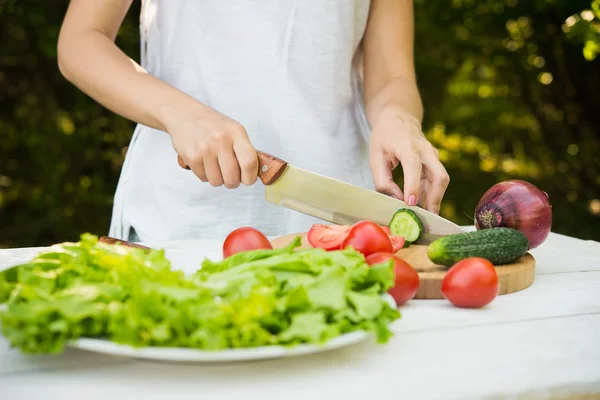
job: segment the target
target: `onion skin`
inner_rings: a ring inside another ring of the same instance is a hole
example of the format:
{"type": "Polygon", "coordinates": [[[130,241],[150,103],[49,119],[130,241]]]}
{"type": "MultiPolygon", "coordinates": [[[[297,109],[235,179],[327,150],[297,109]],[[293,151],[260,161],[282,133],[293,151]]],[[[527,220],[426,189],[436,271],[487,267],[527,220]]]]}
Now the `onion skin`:
{"type": "Polygon", "coordinates": [[[520,231],[527,237],[529,244],[528,250],[534,249],[543,243],[550,233],[552,224],[552,208],[547,194],[531,183],[520,180],[509,180],[496,184],[486,191],[475,208],[475,226],[476,230],[504,227],[512,228],[520,231]]]}

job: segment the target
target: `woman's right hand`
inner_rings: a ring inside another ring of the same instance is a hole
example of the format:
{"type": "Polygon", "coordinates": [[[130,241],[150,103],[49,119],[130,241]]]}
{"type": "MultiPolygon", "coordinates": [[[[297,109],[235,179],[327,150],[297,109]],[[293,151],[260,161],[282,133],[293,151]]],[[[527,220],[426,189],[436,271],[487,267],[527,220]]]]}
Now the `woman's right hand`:
{"type": "Polygon", "coordinates": [[[208,107],[181,91],[149,74],[137,63],[125,55],[114,43],[119,28],[133,0],[90,1],[86,0],[71,0],[61,30],[57,50],[60,71],[66,78],[91,97],[109,109],[137,123],[167,132],[171,135],[174,148],[183,160],[200,179],[214,186],[238,187],[242,183],[249,185],[254,183],[258,176],[258,157],[244,128],[237,122],[208,107]]]}
{"type": "Polygon", "coordinates": [[[179,108],[165,119],[165,128],[172,138],[174,148],[185,163],[201,181],[207,182],[216,187],[223,185],[228,189],[236,188],[242,183],[246,185],[254,184],[258,176],[258,157],[245,129],[240,123],[202,104],[195,104],[188,109],[179,108]]]}

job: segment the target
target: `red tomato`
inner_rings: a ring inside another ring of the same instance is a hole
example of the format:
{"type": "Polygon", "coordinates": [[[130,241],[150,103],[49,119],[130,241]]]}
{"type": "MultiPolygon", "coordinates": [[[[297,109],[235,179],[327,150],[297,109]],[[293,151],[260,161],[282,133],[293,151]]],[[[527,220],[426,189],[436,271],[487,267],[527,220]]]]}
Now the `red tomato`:
{"type": "MultiPolygon", "coordinates": [[[[314,224],[308,232],[307,239],[311,246],[317,248],[322,248],[326,250],[339,250],[343,241],[352,227],[349,225],[334,225],[314,224]]],[[[384,225],[380,225],[385,232],[390,236],[390,228],[384,225]]],[[[394,239],[391,243],[399,243],[398,239],[394,239]]],[[[402,248],[403,242],[398,248],[402,248]]],[[[393,248],[397,248],[395,244],[393,248]]]]}
{"type": "Polygon", "coordinates": [[[446,274],[442,282],[441,291],[444,296],[453,304],[458,307],[467,308],[477,308],[482,307],[490,303],[499,294],[499,283],[496,271],[492,263],[485,259],[477,257],[471,257],[462,260],[453,265],[446,274]]]}
{"type": "Polygon", "coordinates": [[[395,300],[398,306],[404,304],[415,296],[420,284],[420,279],[416,270],[406,262],[393,254],[380,252],[369,255],[366,259],[366,262],[370,265],[381,264],[392,258],[394,263],[395,285],[387,291],[395,300]]]}
{"type": "Polygon", "coordinates": [[[223,257],[226,258],[239,252],[258,249],[272,249],[272,244],[263,233],[256,229],[251,227],[241,227],[233,231],[228,235],[223,244],[223,257]]]}
{"type": "Polygon", "coordinates": [[[393,249],[393,253],[395,253],[402,249],[406,241],[404,237],[402,236],[389,235],[389,237],[391,241],[393,249]]]}
{"type": "Polygon", "coordinates": [[[314,224],[308,232],[307,239],[313,248],[322,248],[326,250],[338,250],[341,244],[349,231],[351,227],[346,225],[330,225],[314,224]]]}
{"type": "Polygon", "coordinates": [[[349,246],[362,253],[365,257],[373,253],[380,252],[386,252],[391,253],[393,250],[392,244],[388,234],[382,229],[380,225],[370,221],[360,221],[352,226],[341,244],[340,248],[343,249],[349,246]]]}

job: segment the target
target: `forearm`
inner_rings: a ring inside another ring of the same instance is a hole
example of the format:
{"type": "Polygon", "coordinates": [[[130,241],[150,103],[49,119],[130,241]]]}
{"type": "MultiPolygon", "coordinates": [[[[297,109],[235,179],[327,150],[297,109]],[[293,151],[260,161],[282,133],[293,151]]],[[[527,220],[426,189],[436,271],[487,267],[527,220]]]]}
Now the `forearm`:
{"type": "Polygon", "coordinates": [[[369,18],[363,43],[364,55],[364,92],[367,117],[371,125],[375,124],[383,112],[403,116],[419,125],[423,117],[423,107],[417,86],[413,52],[414,28],[412,0],[372,0],[369,18]]]}
{"type": "Polygon", "coordinates": [[[89,30],[80,34],[61,37],[58,46],[59,67],[64,77],[96,101],[112,111],[135,122],[165,131],[167,118],[175,107],[198,107],[202,105],[186,94],[147,73],[141,66],[132,60],[116,46],[112,40],[102,33],[94,30],[89,30]]]}
{"type": "Polygon", "coordinates": [[[407,115],[408,118],[413,117],[420,123],[423,117],[423,107],[422,102],[418,88],[414,80],[401,77],[389,78],[385,84],[375,93],[365,91],[365,103],[367,118],[372,126],[382,112],[390,112],[399,115],[407,115]]]}

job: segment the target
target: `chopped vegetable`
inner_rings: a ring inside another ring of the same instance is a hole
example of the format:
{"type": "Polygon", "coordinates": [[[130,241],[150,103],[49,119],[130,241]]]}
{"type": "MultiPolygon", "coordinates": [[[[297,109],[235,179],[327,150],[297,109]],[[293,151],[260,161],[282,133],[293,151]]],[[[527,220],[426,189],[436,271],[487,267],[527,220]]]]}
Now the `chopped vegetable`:
{"type": "Polygon", "coordinates": [[[26,353],[59,353],[69,341],[84,337],[101,338],[136,347],[147,346],[182,347],[210,350],[275,345],[291,346],[303,343],[319,344],[344,333],[360,330],[374,332],[379,342],[386,342],[392,333],[387,325],[400,317],[400,313],[382,297],[395,283],[392,263],[370,267],[360,253],[352,248],[330,252],[320,249],[297,249],[301,242],[299,237],[287,247],[279,249],[261,249],[239,252],[218,262],[206,260],[195,274],[187,276],[171,267],[162,250],[147,251],[100,243],[95,236],[84,234],[79,242],[55,245],[29,262],[0,273],[0,297],[7,305],[7,309],[0,312],[2,332],[12,346],[26,353]]]}
{"type": "MultiPolygon", "coordinates": [[[[343,243],[353,225],[334,225],[314,224],[308,232],[307,239],[310,245],[315,248],[322,248],[326,250],[338,250],[344,248],[343,243]]],[[[387,234],[392,245],[392,250],[394,253],[406,246],[406,241],[404,237],[390,234],[390,230],[387,226],[379,225],[383,231],[387,234]]]]}
{"type": "Polygon", "coordinates": [[[389,238],[392,244],[393,252],[394,253],[396,253],[403,248],[408,246],[407,242],[404,237],[401,236],[389,235],[389,238]]]}
{"type": "Polygon", "coordinates": [[[322,248],[326,250],[339,250],[343,241],[351,227],[347,225],[334,225],[314,224],[308,232],[307,239],[310,245],[315,248],[322,248]]]}
{"type": "Polygon", "coordinates": [[[417,241],[423,230],[423,226],[421,221],[414,211],[405,208],[403,209],[399,209],[394,215],[390,223],[390,228],[391,234],[404,237],[407,242],[411,243],[417,241]]]}

